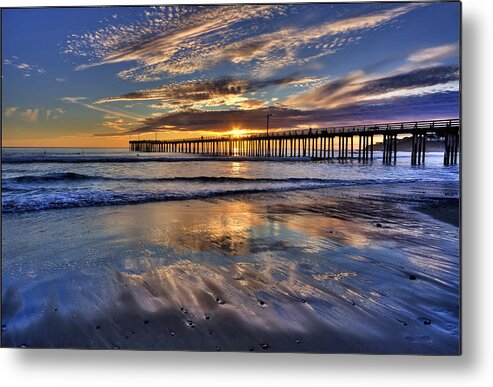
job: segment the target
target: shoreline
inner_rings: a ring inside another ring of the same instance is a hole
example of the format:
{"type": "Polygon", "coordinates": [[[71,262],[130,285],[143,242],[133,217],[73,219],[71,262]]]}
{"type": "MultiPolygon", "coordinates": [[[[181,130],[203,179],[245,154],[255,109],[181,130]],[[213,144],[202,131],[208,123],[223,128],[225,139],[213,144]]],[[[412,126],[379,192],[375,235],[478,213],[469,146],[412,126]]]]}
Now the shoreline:
{"type": "MultiPolygon", "coordinates": [[[[212,200],[216,198],[225,198],[246,197],[250,195],[258,195],[285,194],[301,192],[316,191],[323,192],[329,190],[333,190],[337,191],[348,187],[357,190],[365,187],[369,187],[411,185],[417,184],[417,181],[398,181],[386,182],[378,181],[374,182],[362,181],[352,181],[344,182],[340,181],[332,186],[320,187],[320,186],[296,188],[292,187],[282,187],[267,189],[242,189],[227,191],[186,196],[170,195],[164,198],[150,198],[133,202],[114,202],[110,204],[102,203],[96,203],[88,205],[84,205],[65,203],[58,207],[54,207],[19,210],[14,210],[4,209],[2,201],[2,215],[10,214],[33,213],[40,211],[67,210],[81,208],[90,208],[119,207],[141,205],[153,203],[181,202],[192,200],[212,200]]],[[[460,199],[458,198],[444,198],[438,199],[434,198],[422,203],[415,205],[414,209],[426,214],[430,215],[436,219],[444,221],[453,225],[458,226],[458,215],[451,214],[455,206],[459,208],[458,204],[460,199]],[[439,211],[444,204],[444,202],[451,211],[439,211]]],[[[426,184],[442,184],[442,182],[429,182],[426,184]]],[[[445,184],[460,184],[457,182],[449,182],[445,184]]],[[[205,179],[210,177],[197,177],[205,179]]],[[[306,179],[308,181],[317,179],[306,179]]]]}
{"type": "Polygon", "coordinates": [[[4,215],[4,273],[12,273],[3,282],[5,299],[2,337],[5,346],[172,350],[289,352],[459,354],[459,267],[458,228],[412,208],[417,204],[458,195],[459,182],[428,184],[426,194],[421,183],[351,187],[350,195],[343,187],[283,193],[252,194],[227,197],[121,206],[80,208],[4,215]],[[39,243],[45,246],[40,256],[39,243]]]}

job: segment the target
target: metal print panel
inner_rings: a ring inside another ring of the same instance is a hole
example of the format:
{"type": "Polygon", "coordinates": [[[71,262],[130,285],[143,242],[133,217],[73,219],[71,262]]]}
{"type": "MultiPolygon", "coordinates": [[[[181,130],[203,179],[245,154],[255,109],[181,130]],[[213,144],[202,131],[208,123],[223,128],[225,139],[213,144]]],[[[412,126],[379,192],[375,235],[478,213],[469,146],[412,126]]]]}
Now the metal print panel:
{"type": "Polygon", "coordinates": [[[460,250],[459,246],[460,156],[460,2],[407,3],[365,2],[360,3],[188,5],[121,7],[2,8],[2,347],[111,349],[460,355],[460,250]]]}

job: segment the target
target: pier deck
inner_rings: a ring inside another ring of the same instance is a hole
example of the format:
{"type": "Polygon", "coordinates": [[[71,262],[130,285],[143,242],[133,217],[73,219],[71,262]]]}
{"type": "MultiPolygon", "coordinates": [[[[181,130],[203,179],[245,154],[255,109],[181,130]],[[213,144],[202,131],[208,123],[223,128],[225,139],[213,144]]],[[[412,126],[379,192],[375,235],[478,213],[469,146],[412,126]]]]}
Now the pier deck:
{"type": "Polygon", "coordinates": [[[279,158],[290,157],[308,157],[319,160],[328,159],[344,161],[357,159],[358,162],[368,162],[374,159],[374,146],[376,137],[381,139],[383,144],[383,164],[396,163],[398,135],[412,135],[411,160],[412,165],[425,163],[427,137],[433,135],[444,138],[444,165],[456,164],[458,160],[459,147],[460,119],[447,119],[449,120],[418,121],[349,126],[318,129],[280,131],[237,136],[233,135],[182,139],[178,140],[141,140],[129,142],[129,150],[143,152],[186,153],[219,156],[275,157],[279,158]]]}

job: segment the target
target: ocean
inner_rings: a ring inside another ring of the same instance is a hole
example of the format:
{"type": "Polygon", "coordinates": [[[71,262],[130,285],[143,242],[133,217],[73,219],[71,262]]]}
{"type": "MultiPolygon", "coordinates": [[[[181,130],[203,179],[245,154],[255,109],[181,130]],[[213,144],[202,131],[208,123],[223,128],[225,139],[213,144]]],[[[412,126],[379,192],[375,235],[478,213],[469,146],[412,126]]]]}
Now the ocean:
{"type": "Polygon", "coordinates": [[[396,165],[382,165],[381,152],[376,152],[374,160],[371,164],[360,164],[356,161],[343,163],[335,161],[310,161],[306,159],[281,159],[215,158],[209,156],[154,153],[137,153],[122,149],[28,148],[7,148],[2,150],[2,213],[12,213],[78,207],[107,206],[175,200],[196,199],[260,192],[280,192],[368,184],[424,182],[457,182],[459,178],[459,165],[443,167],[443,153],[427,153],[425,166],[410,166],[410,153],[399,151],[396,165]]]}

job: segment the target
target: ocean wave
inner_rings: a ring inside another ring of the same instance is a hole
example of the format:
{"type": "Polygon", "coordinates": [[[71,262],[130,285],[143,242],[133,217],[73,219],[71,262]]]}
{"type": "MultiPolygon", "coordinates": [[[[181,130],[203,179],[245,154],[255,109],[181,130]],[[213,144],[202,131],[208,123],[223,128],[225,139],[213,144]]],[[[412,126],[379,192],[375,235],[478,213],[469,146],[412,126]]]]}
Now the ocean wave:
{"type": "Polygon", "coordinates": [[[10,178],[5,178],[1,180],[3,184],[11,182],[20,183],[38,183],[54,181],[71,181],[90,180],[92,176],[70,172],[64,173],[52,173],[41,175],[26,175],[10,178]]]}
{"type": "Polygon", "coordinates": [[[134,192],[117,192],[105,190],[97,191],[69,191],[47,192],[41,195],[2,195],[2,213],[11,213],[80,207],[109,206],[180,200],[203,199],[245,194],[286,192],[291,191],[310,190],[340,186],[349,186],[373,184],[387,184],[410,183],[422,180],[379,181],[375,180],[344,181],[340,180],[312,181],[318,179],[306,179],[305,183],[301,184],[282,180],[285,184],[279,184],[256,187],[250,184],[236,188],[223,188],[211,186],[210,189],[198,191],[171,192],[167,191],[157,192],[142,191],[134,192]]]}
{"type": "Polygon", "coordinates": [[[32,184],[49,182],[92,181],[105,181],[146,183],[165,182],[227,183],[312,183],[334,183],[343,182],[343,180],[314,178],[256,178],[236,177],[222,176],[218,177],[214,176],[169,177],[144,178],[138,177],[115,177],[96,175],[89,175],[70,172],[65,172],[61,173],[52,173],[41,175],[26,175],[2,179],[2,183],[8,185],[11,183],[32,184]]]}

